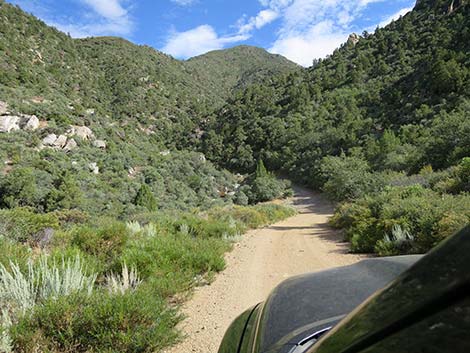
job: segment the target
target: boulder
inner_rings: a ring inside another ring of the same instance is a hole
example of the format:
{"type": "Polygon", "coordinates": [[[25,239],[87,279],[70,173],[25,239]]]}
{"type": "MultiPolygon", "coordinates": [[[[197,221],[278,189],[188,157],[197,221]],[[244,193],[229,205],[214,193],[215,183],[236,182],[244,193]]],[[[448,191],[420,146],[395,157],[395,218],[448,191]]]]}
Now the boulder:
{"type": "Polygon", "coordinates": [[[94,163],[89,163],[88,166],[89,170],[94,174],[99,174],[99,168],[96,162],[92,162],[94,163]]]}
{"type": "Polygon", "coordinates": [[[6,132],[8,133],[15,130],[19,130],[20,128],[19,124],[21,119],[20,117],[16,116],[0,116],[0,132],[6,132]]]}
{"type": "Polygon", "coordinates": [[[204,154],[200,154],[199,159],[199,161],[205,163],[207,160],[204,154]]]}
{"type": "Polygon", "coordinates": [[[164,151],[161,151],[159,154],[163,156],[167,156],[171,154],[172,153],[168,150],[164,151]]]}
{"type": "Polygon", "coordinates": [[[40,122],[38,118],[34,115],[30,116],[26,116],[26,123],[23,128],[25,130],[29,131],[33,131],[38,129],[40,125],[40,122]]]}
{"type": "Polygon", "coordinates": [[[106,149],[107,145],[105,141],[103,140],[97,140],[93,141],[93,146],[101,149],[106,149]]]}
{"type": "Polygon", "coordinates": [[[352,45],[355,46],[360,40],[360,36],[358,34],[354,33],[352,33],[349,37],[347,41],[347,43],[352,45]]]}
{"type": "Polygon", "coordinates": [[[68,140],[64,148],[62,149],[65,151],[70,151],[78,147],[76,141],[72,138],[68,140]]]}
{"type": "Polygon", "coordinates": [[[93,131],[89,128],[85,126],[70,126],[69,130],[67,132],[68,136],[73,136],[75,135],[79,137],[83,140],[91,140],[94,136],[93,131]]]}
{"type": "Polygon", "coordinates": [[[42,141],[42,143],[46,146],[53,146],[55,141],[57,140],[57,135],[53,134],[48,134],[42,141]]]}
{"type": "Polygon", "coordinates": [[[64,135],[59,135],[55,142],[54,141],[53,146],[61,149],[65,147],[67,143],[67,137],[64,135]]]}
{"type": "Polygon", "coordinates": [[[52,228],[46,228],[42,230],[41,230],[35,234],[34,234],[32,238],[35,243],[41,248],[44,248],[48,246],[51,242],[54,236],[55,232],[56,231],[52,228]]]}
{"type": "Polygon", "coordinates": [[[0,115],[3,115],[8,114],[8,104],[6,102],[0,101],[0,115]]]}

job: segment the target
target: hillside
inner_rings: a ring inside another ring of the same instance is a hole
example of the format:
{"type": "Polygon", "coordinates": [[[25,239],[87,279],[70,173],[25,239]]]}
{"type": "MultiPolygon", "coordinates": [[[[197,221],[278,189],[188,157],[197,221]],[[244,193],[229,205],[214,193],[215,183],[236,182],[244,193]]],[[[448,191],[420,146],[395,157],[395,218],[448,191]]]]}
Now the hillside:
{"type": "Polygon", "coordinates": [[[470,82],[469,68],[470,36],[469,6],[463,1],[419,1],[416,9],[399,20],[371,34],[365,33],[358,42],[348,41],[328,58],[320,61],[313,67],[300,72],[277,77],[271,84],[253,85],[232,98],[213,122],[214,135],[208,134],[206,141],[207,149],[211,158],[235,170],[251,170],[258,158],[263,158],[270,168],[285,171],[314,186],[318,176],[318,160],[327,155],[338,155],[341,151],[364,155],[378,169],[386,167],[416,171],[428,163],[439,169],[454,164],[469,153],[468,124],[465,118],[469,108],[470,82]],[[375,148],[388,131],[400,141],[398,150],[387,152],[395,155],[396,161],[382,160],[388,156],[375,148]],[[447,129],[444,124],[454,124],[452,128],[447,129]]]}
{"type": "Polygon", "coordinates": [[[257,82],[262,82],[283,73],[290,71],[301,71],[300,67],[280,55],[269,54],[266,50],[260,48],[247,46],[244,45],[224,50],[213,51],[197,57],[192,58],[185,62],[185,66],[189,68],[194,79],[200,82],[203,81],[206,88],[213,92],[219,92],[225,99],[231,96],[235,88],[243,88],[257,82]]]}
{"type": "Polygon", "coordinates": [[[157,121],[159,138],[168,144],[179,145],[187,141],[201,119],[224,103],[233,90],[248,83],[259,81],[270,75],[289,71],[298,67],[288,60],[259,49],[241,47],[226,51],[215,52],[186,62],[176,60],[149,47],[135,45],[123,39],[107,37],[101,38],[73,39],[1,0],[0,5],[0,86],[1,98],[9,104],[12,111],[34,114],[62,125],[77,123],[91,108],[99,118],[92,122],[99,124],[114,122],[130,123],[139,122],[148,126],[151,119],[157,121]]]}
{"type": "Polygon", "coordinates": [[[424,1],[419,1],[414,10],[386,27],[350,40],[325,60],[319,60],[313,67],[299,72],[278,76],[269,83],[252,85],[237,93],[210,123],[203,144],[204,153],[211,160],[232,170],[250,172],[259,160],[263,160],[268,169],[277,171],[313,188],[324,190],[335,200],[343,202],[332,221],[334,225],[344,230],[345,237],[352,242],[352,251],[374,252],[384,255],[427,251],[445,237],[470,222],[470,179],[470,54],[470,4],[466,1],[424,1]]]}
{"type": "Polygon", "coordinates": [[[225,195],[232,192],[237,182],[232,174],[219,170],[198,153],[174,152],[169,151],[198,145],[202,135],[201,124],[211,113],[223,105],[233,91],[249,82],[256,82],[274,74],[296,70],[297,66],[285,59],[258,49],[243,47],[212,53],[186,62],[176,60],[149,47],[135,45],[123,39],[110,37],[75,39],[48,26],[33,16],[26,14],[19,8],[0,1],[0,74],[1,130],[10,133],[0,133],[0,156],[4,177],[0,185],[3,194],[0,200],[1,207],[29,206],[41,211],[50,211],[63,206],[49,200],[51,191],[58,190],[64,179],[77,187],[78,194],[70,197],[75,200],[67,206],[95,213],[109,213],[115,216],[134,212],[134,199],[142,184],[150,185],[150,189],[159,200],[159,207],[188,209],[197,206],[205,208],[214,203],[230,201],[225,195]],[[232,67],[232,73],[227,75],[228,67],[232,67]]]}

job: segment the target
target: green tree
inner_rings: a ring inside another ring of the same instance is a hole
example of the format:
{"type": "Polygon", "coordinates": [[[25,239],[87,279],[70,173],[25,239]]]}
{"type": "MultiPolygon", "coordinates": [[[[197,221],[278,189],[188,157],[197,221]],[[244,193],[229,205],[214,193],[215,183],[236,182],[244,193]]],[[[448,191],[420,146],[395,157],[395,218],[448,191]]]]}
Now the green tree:
{"type": "Polygon", "coordinates": [[[270,176],[270,174],[267,170],[262,159],[260,159],[257,165],[255,174],[256,178],[266,177],[270,176]]]}
{"type": "Polygon", "coordinates": [[[157,208],[157,202],[151,189],[147,184],[142,184],[136,196],[135,201],[135,205],[144,207],[148,209],[150,211],[155,211],[157,208]]]}

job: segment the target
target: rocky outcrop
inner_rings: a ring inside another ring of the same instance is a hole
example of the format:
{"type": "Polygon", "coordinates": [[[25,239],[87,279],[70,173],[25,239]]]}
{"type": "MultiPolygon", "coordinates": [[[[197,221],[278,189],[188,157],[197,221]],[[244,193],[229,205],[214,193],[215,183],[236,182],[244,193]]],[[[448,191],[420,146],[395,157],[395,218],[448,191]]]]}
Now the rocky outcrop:
{"type": "Polygon", "coordinates": [[[357,34],[355,33],[351,33],[346,43],[354,46],[359,42],[361,37],[357,34]]]}
{"type": "Polygon", "coordinates": [[[94,163],[89,163],[88,166],[89,170],[94,174],[99,174],[99,168],[96,162],[92,162],[94,163]]]}
{"type": "Polygon", "coordinates": [[[21,118],[17,116],[13,116],[7,115],[5,116],[0,116],[0,132],[4,132],[8,133],[12,131],[19,130],[20,130],[20,126],[19,126],[21,118]]]}
{"type": "Polygon", "coordinates": [[[85,126],[70,126],[68,132],[67,130],[67,135],[70,137],[75,136],[75,135],[79,137],[83,140],[91,140],[94,138],[94,134],[92,130],[89,128],[85,126]]]}
{"type": "Polygon", "coordinates": [[[57,140],[57,135],[55,134],[50,134],[43,138],[42,143],[45,146],[53,146],[55,141],[57,140]]]}
{"type": "Polygon", "coordinates": [[[65,151],[69,151],[73,150],[79,146],[77,145],[76,141],[72,138],[68,140],[64,148],[62,149],[65,151]]]}
{"type": "Polygon", "coordinates": [[[53,147],[55,147],[60,149],[64,148],[67,143],[67,137],[64,135],[59,135],[55,142],[54,140],[53,147]]]}
{"type": "Polygon", "coordinates": [[[76,142],[73,138],[66,138],[68,137],[64,135],[48,134],[42,141],[43,146],[60,150],[67,151],[65,152],[70,151],[78,147],[77,143],[76,142]]]}
{"type": "Polygon", "coordinates": [[[0,132],[8,133],[12,131],[16,131],[21,129],[29,131],[33,131],[39,128],[40,122],[38,118],[34,115],[27,115],[23,114],[15,115],[10,115],[8,112],[8,107],[7,103],[0,101],[0,132]]]}
{"type": "Polygon", "coordinates": [[[30,116],[25,116],[24,123],[23,127],[22,125],[23,130],[30,131],[34,131],[38,129],[40,125],[40,122],[38,118],[34,115],[30,116]]]}

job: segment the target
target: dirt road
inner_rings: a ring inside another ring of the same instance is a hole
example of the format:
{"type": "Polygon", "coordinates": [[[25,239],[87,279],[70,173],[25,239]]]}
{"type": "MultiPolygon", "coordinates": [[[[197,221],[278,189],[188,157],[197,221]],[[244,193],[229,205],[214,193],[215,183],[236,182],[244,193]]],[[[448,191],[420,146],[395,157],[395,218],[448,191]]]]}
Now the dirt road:
{"type": "Polygon", "coordinates": [[[332,205],[321,196],[302,189],[297,189],[295,197],[289,202],[298,210],[299,214],[286,220],[265,228],[248,232],[226,257],[227,268],[217,276],[214,282],[209,286],[197,288],[192,299],[182,308],[186,318],[179,327],[186,337],[182,343],[167,351],[167,353],[216,353],[225,331],[235,317],[250,307],[264,300],[274,287],[287,278],[299,274],[350,264],[360,260],[359,256],[347,254],[347,244],[341,242],[341,237],[326,224],[333,211],[332,205]]]}

